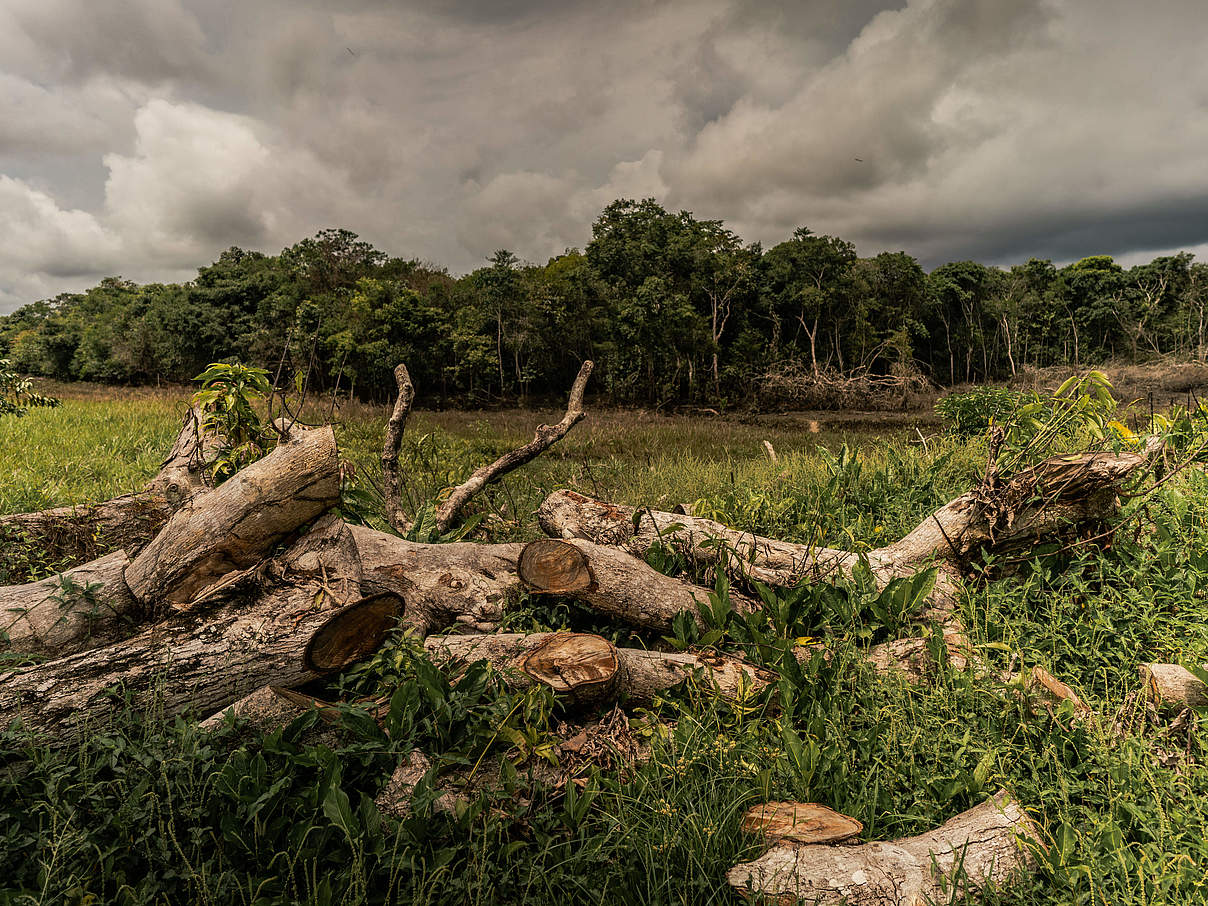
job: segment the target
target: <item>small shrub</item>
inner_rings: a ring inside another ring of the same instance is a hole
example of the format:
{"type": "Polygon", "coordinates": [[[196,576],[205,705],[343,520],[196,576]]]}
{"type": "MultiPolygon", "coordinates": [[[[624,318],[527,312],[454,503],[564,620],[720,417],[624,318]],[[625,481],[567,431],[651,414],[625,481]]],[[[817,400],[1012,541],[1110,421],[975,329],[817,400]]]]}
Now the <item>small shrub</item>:
{"type": "Polygon", "coordinates": [[[28,378],[22,377],[12,370],[11,361],[7,359],[0,359],[0,415],[25,415],[30,407],[55,407],[61,404],[58,399],[34,393],[32,389],[32,381],[28,378]]]}
{"type": "Polygon", "coordinates": [[[262,458],[271,448],[275,435],[270,426],[263,424],[254,404],[267,400],[273,391],[265,369],[247,367],[240,364],[214,363],[194,379],[201,382],[201,389],[192,396],[192,404],[202,407],[202,430],[221,439],[221,444],[216,457],[210,465],[215,482],[219,483],[250,463],[262,458]]]}
{"type": "Polygon", "coordinates": [[[1036,395],[1001,387],[983,386],[967,392],[949,394],[938,401],[934,408],[949,433],[966,436],[982,434],[993,424],[1002,424],[1036,395]]]}

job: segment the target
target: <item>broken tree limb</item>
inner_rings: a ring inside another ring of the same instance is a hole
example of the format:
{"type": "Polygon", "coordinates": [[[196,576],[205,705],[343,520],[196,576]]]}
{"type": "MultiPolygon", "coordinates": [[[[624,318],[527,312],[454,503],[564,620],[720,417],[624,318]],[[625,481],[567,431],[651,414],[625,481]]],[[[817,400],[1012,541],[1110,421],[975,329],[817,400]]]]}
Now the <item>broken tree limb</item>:
{"type": "Polygon", "coordinates": [[[120,710],[123,692],[131,696],[136,707],[157,709],[167,716],[191,711],[209,715],[265,685],[296,686],[321,675],[308,665],[308,651],[316,634],[325,629],[329,644],[324,650],[367,650],[382,640],[362,637],[363,620],[350,621],[358,636],[345,642],[331,626],[344,614],[356,611],[360,574],[356,550],[346,526],[334,516],[327,516],[281,555],[227,587],[204,609],[177,615],[128,640],[0,675],[0,726],[19,718],[36,736],[59,743],[73,742],[120,710]]]}
{"type": "Polygon", "coordinates": [[[732,657],[712,653],[662,652],[617,648],[601,636],[583,633],[561,632],[526,634],[499,634],[429,637],[424,646],[434,661],[450,664],[464,664],[484,659],[500,672],[508,683],[521,689],[539,682],[578,704],[594,705],[617,698],[641,705],[649,704],[657,694],[690,678],[699,671],[703,681],[719,695],[731,701],[741,701],[776,682],[777,673],[732,657]]]}
{"type": "MultiPolygon", "coordinates": [[[[533,592],[571,597],[581,601],[600,613],[640,626],[669,632],[676,615],[687,612],[703,629],[704,625],[698,606],[708,606],[710,590],[662,574],[640,559],[620,549],[582,540],[541,539],[524,545],[518,561],[518,571],[522,582],[533,592]]],[[[729,601],[737,612],[752,613],[761,609],[759,604],[732,590],[729,601]]]]}
{"type": "Polygon", "coordinates": [[[465,505],[486,486],[496,481],[509,472],[531,461],[567,434],[584,417],[583,400],[586,386],[595,364],[588,360],[583,363],[570,391],[566,413],[560,422],[554,425],[539,425],[532,441],[506,454],[491,464],[479,468],[463,483],[451,489],[435,510],[435,522],[438,531],[443,534],[453,526],[465,505]]]}
{"type": "Polygon", "coordinates": [[[1199,708],[1208,705],[1208,686],[1184,667],[1176,664],[1160,663],[1142,664],[1138,669],[1149,697],[1158,708],[1169,710],[1187,708],[1199,708]]]}
{"type": "Polygon", "coordinates": [[[121,628],[135,623],[143,617],[143,609],[128,589],[124,576],[129,561],[125,553],[120,550],[38,582],[25,585],[0,587],[0,651],[59,656],[103,644],[122,634],[121,628]]]}
{"type": "Polygon", "coordinates": [[[158,472],[140,492],[123,495],[101,502],[63,506],[30,513],[0,515],[0,539],[36,548],[41,557],[80,563],[93,559],[107,550],[124,549],[130,554],[142,547],[183,503],[209,487],[205,470],[205,458],[212,454],[217,442],[212,436],[201,436],[199,412],[192,407],[185,414],[180,432],[158,472]]]}
{"type": "Polygon", "coordinates": [[[163,602],[183,606],[235,572],[253,567],[271,551],[272,546],[340,501],[339,465],[334,432],[329,427],[303,432],[240,471],[213,491],[187,501],[127,568],[125,578],[135,597],[146,605],[163,602]]]}
{"type": "Polygon", "coordinates": [[[1004,791],[952,819],[935,830],[914,837],[858,845],[830,844],[777,844],[757,860],[735,866],[727,875],[730,885],[746,895],[762,895],[777,902],[866,906],[922,906],[927,903],[951,901],[954,891],[976,895],[990,884],[1003,885],[1031,866],[1031,857],[1021,838],[1037,839],[1037,830],[1032,821],[1004,791]]]}
{"type": "Polygon", "coordinates": [[[406,533],[411,527],[411,521],[402,505],[401,485],[398,466],[398,458],[405,426],[414,398],[414,388],[406,366],[401,363],[395,367],[394,374],[398,388],[398,392],[392,413],[386,425],[381,461],[385,515],[387,522],[400,533],[406,533]]]}

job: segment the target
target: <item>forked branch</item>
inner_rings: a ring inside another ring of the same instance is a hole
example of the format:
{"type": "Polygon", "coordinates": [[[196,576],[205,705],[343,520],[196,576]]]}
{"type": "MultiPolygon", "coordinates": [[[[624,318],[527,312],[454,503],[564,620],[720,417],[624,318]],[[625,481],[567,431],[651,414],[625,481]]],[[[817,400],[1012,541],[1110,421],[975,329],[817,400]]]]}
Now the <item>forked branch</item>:
{"type": "Polygon", "coordinates": [[[404,534],[411,529],[412,523],[402,505],[398,463],[398,457],[404,429],[414,398],[414,389],[407,367],[400,362],[393,371],[399,389],[392,413],[387,423],[381,459],[384,493],[385,519],[397,531],[404,534]]]}

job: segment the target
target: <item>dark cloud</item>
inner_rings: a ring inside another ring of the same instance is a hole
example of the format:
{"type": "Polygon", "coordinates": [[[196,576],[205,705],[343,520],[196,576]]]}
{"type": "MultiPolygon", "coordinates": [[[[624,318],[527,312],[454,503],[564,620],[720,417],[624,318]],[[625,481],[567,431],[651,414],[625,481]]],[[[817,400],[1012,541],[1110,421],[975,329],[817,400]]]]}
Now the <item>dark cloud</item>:
{"type": "Polygon", "coordinates": [[[930,265],[962,256],[1003,263],[1031,255],[1061,259],[1203,244],[1208,179],[1208,60],[1202,52],[1198,4],[1173,0],[1143,6],[1118,0],[817,0],[788,4],[766,0],[628,0],[615,4],[537,0],[349,0],[270,0],[241,4],[193,0],[11,0],[0,8],[0,310],[120,271],[133,279],[181,279],[232,243],[274,251],[325,226],[346,225],[387,250],[469,269],[502,246],[536,261],[588,240],[593,217],[612,198],[649,196],[726,222],[746,238],[775,244],[800,224],[853,239],[862,253],[904,248],[930,265]]]}

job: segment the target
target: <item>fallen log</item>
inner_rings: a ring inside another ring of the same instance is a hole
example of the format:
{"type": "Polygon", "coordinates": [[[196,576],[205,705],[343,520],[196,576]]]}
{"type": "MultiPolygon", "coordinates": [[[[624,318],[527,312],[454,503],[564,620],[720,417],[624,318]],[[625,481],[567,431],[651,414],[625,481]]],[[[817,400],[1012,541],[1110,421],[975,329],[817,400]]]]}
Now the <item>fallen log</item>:
{"type": "Polygon", "coordinates": [[[456,635],[427,638],[424,646],[433,661],[451,666],[485,659],[515,688],[526,688],[540,682],[578,705],[596,705],[619,698],[637,705],[649,705],[657,694],[698,674],[715,693],[730,701],[740,702],[778,681],[777,673],[732,657],[713,653],[663,652],[617,648],[601,636],[586,633],[560,632],[527,634],[456,635]]]}
{"type": "MultiPolygon", "coordinates": [[[[583,540],[543,539],[524,545],[516,565],[521,580],[530,591],[575,598],[598,612],[640,626],[669,632],[676,615],[687,612],[700,627],[705,625],[698,607],[709,604],[710,590],[664,575],[625,551],[583,540]]],[[[732,589],[729,603],[740,613],[758,612],[760,605],[732,589]]]]}
{"type": "Polygon", "coordinates": [[[199,410],[192,408],[184,416],[183,423],[172,447],[157,473],[140,492],[119,496],[106,501],[57,507],[41,511],[0,516],[0,539],[36,549],[43,559],[81,563],[95,558],[108,550],[123,549],[131,553],[146,544],[177,508],[209,487],[205,464],[219,443],[214,437],[201,434],[199,410]]]}
{"type": "Polygon", "coordinates": [[[763,896],[777,902],[866,906],[922,906],[927,903],[952,901],[954,893],[976,895],[990,884],[1003,885],[1031,866],[1031,858],[1020,838],[1037,839],[1037,828],[1013,799],[1004,792],[953,818],[935,830],[914,837],[856,845],[779,843],[758,859],[735,866],[727,875],[730,885],[746,896],[763,896]]]}
{"type": "MultiPolygon", "coordinates": [[[[462,510],[482,489],[535,458],[566,435],[585,416],[583,401],[586,385],[595,364],[589,360],[583,363],[570,391],[566,413],[558,424],[538,426],[532,441],[507,453],[494,462],[477,469],[461,484],[446,490],[434,513],[435,528],[441,534],[448,532],[455,524],[462,510]]],[[[405,533],[413,527],[401,502],[401,485],[398,472],[398,455],[405,425],[414,397],[414,389],[406,367],[400,364],[395,371],[398,395],[387,425],[381,459],[387,520],[398,532],[405,533]]]]}
{"type": "MultiPolygon", "coordinates": [[[[938,564],[955,573],[980,550],[1000,551],[1027,546],[1087,524],[1104,522],[1117,512],[1117,492],[1121,483],[1148,465],[1161,446],[1152,438],[1144,453],[1093,453],[1050,459],[1007,480],[968,492],[935,511],[902,539],[865,553],[787,542],[740,531],[702,517],[618,505],[589,498],[567,489],[552,493],[538,509],[539,523],[548,536],[619,546],[640,557],[656,543],[671,545],[697,562],[721,565],[733,578],[783,586],[848,576],[864,558],[881,586],[894,578],[910,576],[926,565],[938,564]]],[[[943,571],[931,601],[949,606],[956,590],[943,571]]]]}
{"type": "Polygon", "coordinates": [[[59,656],[102,644],[122,634],[122,628],[128,628],[142,619],[144,611],[127,586],[123,573],[130,562],[125,553],[120,550],[36,583],[14,586],[0,587],[0,651],[59,656]]]}
{"type": "Polygon", "coordinates": [[[140,708],[154,708],[166,716],[192,711],[209,715],[265,685],[296,686],[343,666],[377,647],[393,626],[403,604],[392,595],[358,600],[361,572],[348,528],[334,516],[327,516],[285,552],[221,590],[206,609],[182,613],[122,642],[0,675],[0,727],[18,718],[37,736],[56,743],[69,743],[109,720],[120,707],[123,692],[140,708]]]}
{"type": "Polygon", "coordinates": [[[339,465],[334,432],[328,427],[299,433],[261,459],[245,467],[212,492],[189,499],[125,570],[126,581],[135,597],[146,606],[162,603],[185,605],[234,573],[257,565],[271,550],[272,546],[337,503],[340,495],[339,465]]]}
{"type": "Polygon", "coordinates": [[[1138,669],[1147,693],[1152,702],[1161,709],[1170,710],[1186,708],[1200,708],[1208,705],[1208,686],[1184,667],[1176,664],[1158,663],[1142,664],[1138,669]]]}
{"type": "Polygon", "coordinates": [[[482,544],[463,542],[444,544],[417,543],[363,526],[349,526],[361,565],[364,594],[394,593],[407,602],[401,623],[422,637],[455,625],[483,633],[496,631],[508,604],[520,591],[517,561],[523,548],[522,544],[482,544]]]}

